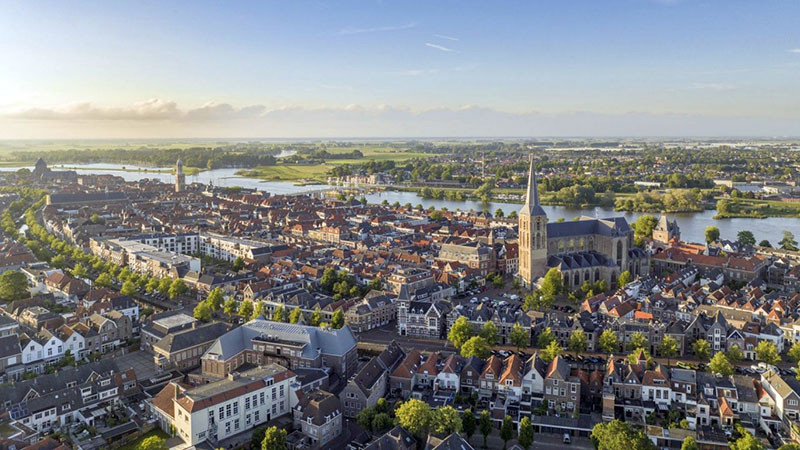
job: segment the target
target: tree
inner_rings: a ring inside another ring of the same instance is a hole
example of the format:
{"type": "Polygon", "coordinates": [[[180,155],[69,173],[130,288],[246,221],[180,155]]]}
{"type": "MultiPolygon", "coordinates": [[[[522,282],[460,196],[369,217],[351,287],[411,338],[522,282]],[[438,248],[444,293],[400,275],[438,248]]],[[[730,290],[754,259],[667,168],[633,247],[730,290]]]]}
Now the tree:
{"type": "Polygon", "coordinates": [[[226,300],[223,306],[223,311],[230,317],[228,318],[232,318],[233,314],[237,312],[237,302],[231,297],[226,300]]]}
{"type": "Polygon", "coordinates": [[[284,308],[282,305],[278,305],[275,309],[272,315],[272,321],[277,322],[285,322],[286,320],[286,313],[284,308]]]}
{"type": "Polygon", "coordinates": [[[133,282],[129,279],[123,283],[122,287],[120,291],[121,294],[124,295],[131,297],[135,296],[137,293],[137,289],[135,283],[133,282]]]}
{"type": "Polygon", "coordinates": [[[342,328],[345,324],[344,313],[341,308],[335,311],[332,316],[330,324],[331,328],[338,329],[342,328]]]}
{"type": "Polygon", "coordinates": [[[313,312],[310,318],[309,317],[308,325],[314,326],[318,326],[322,323],[322,318],[321,311],[318,306],[313,312]]]}
{"type": "Polygon", "coordinates": [[[521,447],[526,450],[529,450],[534,440],[534,430],[530,421],[530,417],[524,416],[520,421],[519,425],[518,438],[518,442],[521,447]]]}
{"type": "Polygon", "coordinates": [[[514,427],[513,420],[510,416],[506,415],[503,420],[503,422],[500,431],[500,436],[504,443],[504,450],[507,448],[507,442],[514,437],[514,427]]]}
{"type": "Polygon", "coordinates": [[[395,415],[399,424],[408,431],[413,434],[420,437],[424,436],[428,431],[431,421],[431,413],[430,406],[426,403],[420,400],[412,398],[401,404],[395,409],[395,415]]]}
{"type": "Polygon", "coordinates": [[[146,292],[151,293],[157,290],[158,288],[159,283],[159,279],[157,278],[150,278],[147,283],[146,286],[146,292]]]}
{"type": "Polygon", "coordinates": [[[557,268],[553,267],[545,274],[544,279],[541,285],[540,290],[542,294],[545,298],[552,299],[562,292],[564,288],[561,272],[557,268]]]}
{"type": "Polygon", "coordinates": [[[547,347],[551,342],[555,340],[555,336],[554,336],[550,327],[547,327],[541,332],[537,338],[537,343],[538,347],[543,349],[547,347]]]}
{"type": "Polygon", "coordinates": [[[737,242],[741,245],[748,245],[753,246],[757,242],[752,232],[747,230],[742,230],[737,233],[737,242]]]}
{"type": "Polygon", "coordinates": [[[239,306],[238,315],[244,318],[248,318],[252,315],[254,308],[252,301],[242,301],[239,306]]]}
{"type": "Polygon", "coordinates": [[[392,427],[393,425],[393,419],[387,413],[383,412],[384,413],[376,413],[372,421],[372,430],[376,432],[381,432],[392,427]]]}
{"type": "Polygon", "coordinates": [[[627,348],[632,349],[645,348],[649,348],[649,343],[646,337],[642,333],[637,331],[632,334],[626,346],[627,348]]]}
{"type": "Polygon", "coordinates": [[[498,218],[503,218],[505,214],[504,215],[504,211],[500,208],[497,208],[495,212],[494,216],[498,218]]]}
{"type": "Polygon", "coordinates": [[[303,315],[302,311],[298,308],[295,308],[290,312],[289,317],[289,323],[295,324],[299,322],[303,315]]]}
{"type": "Polygon", "coordinates": [[[740,437],[730,444],[730,450],[762,450],[765,448],[761,442],[754,436],[746,430],[741,426],[741,425],[737,425],[736,430],[740,437]]]}
{"type": "Polygon", "coordinates": [[[641,215],[631,226],[634,231],[634,244],[639,247],[643,247],[645,238],[650,238],[654,229],[657,225],[658,219],[651,215],[641,215]]]}
{"type": "Polygon", "coordinates": [[[160,294],[165,296],[169,294],[169,291],[171,287],[171,283],[170,279],[166,278],[162,278],[159,283],[159,285],[158,290],[160,294]]]}
{"type": "Polygon", "coordinates": [[[359,425],[368,430],[372,431],[373,423],[376,413],[374,408],[365,408],[358,412],[356,419],[359,425]]]}
{"type": "Polygon", "coordinates": [[[461,355],[465,357],[475,356],[482,359],[488,357],[491,349],[485,339],[479,336],[474,336],[467,340],[462,346],[460,350],[461,355]]]}
{"type": "Polygon", "coordinates": [[[658,352],[661,357],[666,357],[670,359],[676,357],[679,351],[679,345],[676,339],[672,338],[672,337],[668,335],[664,336],[658,346],[658,352]]]}
{"type": "Polygon", "coordinates": [[[714,356],[709,363],[709,369],[712,373],[721,375],[725,377],[729,376],[733,374],[733,367],[726,356],[724,352],[717,352],[714,356]]]}
{"type": "Polygon", "coordinates": [[[632,281],[633,278],[630,272],[631,271],[626,270],[621,273],[618,279],[618,287],[623,288],[632,281]]]}
{"type": "Polygon", "coordinates": [[[496,344],[498,331],[497,326],[491,321],[486,321],[479,334],[482,338],[483,337],[490,346],[494,346],[496,344]]]}
{"type": "Polygon", "coordinates": [[[774,365],[778,363],[781,359],[777,348],[773,342],[766,340],[761,340],[757,345],[755,349],[757,358],[758,360],[766,363],[767,364],[774,365]]]}
{"type": "Polygon", "coordinates": [[[253,311],[249,319],[254,320],[264,314],[264,302],[258,301],[254,301],[254,306],[253,311]]]}
{"type": "Polygon", "coordinates": [[[769,248],[771,248],[772,247],[770,242],[767,240],[761,240],[758,245],[762,247],[769,248]]]}
{"type": "Polygon", "coordinates": [[[489,412],[485,409],[480,413],[479,424],[479,429],[483,437],[483,446],[487,449],[487,442],[488,436],[491,432],[493,427],[491,418],[489,412]]]}
{"type": "Polygon", "coordinates": [[[431,424],[434,432],[446,436],[451,434],[460,432],[462,428],[462,420],[457,410],[448,405],[438,408],[432,412],[431,424]]]}
{"type": "Polygon", "coordinates": [[[549,343],[547,347],[540,352],[540,356],[543,361],[547,362],[551,361],[562,354],[563,350],[557,341],[555,339],[549,343]]]}
{"type": "Polygon", "coordinates": [[[267,426],[263,425],[253,430],[251,440],[251,444],[250,449],[259,449],[264,439],[267,426]]]}
{"type": "Polygon", "coordinates": [[[137,450],[164,450],[167,448],[165,444],[165,439],[159,436],[155,435],[154,436],[150,436],[145,439],[137,446],[137,450]]]}
{"type": "Polygon", "coordinates": [[[513,326],[511,331],[509,337],[510,342],[516,347],[518,351],[523,348],[530,346],[530,332],[523,328],[521,324],[517,322],[513,326]]]}
{"type": "Polygon", "coordinates": [[[574,352],[579,353],[586,351],[588,344],[588,339],[586,333],[581,329],[576,329],[570,336],[567,344],[569,349],[574,352]]]}
{"type": "Polygon", "coordinates": [[[794,343],[790,349],[788,350],[787,355],[790,361],[793,363],[797,364],[800,360],[800,341],[794,343]]]}
{"type": "Polygon", "coordinates": [[[243,269],[245,265],[245,263],[242,257],[237,257],[234,261],[232,265],[233,270],[238,272],[239,271],[243,269]]]}
{"type": "Polygon", "coordinates": [[[704,339],[699,339],[692,345],[692,349],[695,356],[699,359],[705,361],[709,359],[710,355],[710,344],[704,339]]]}
{"type": "Polygon", "coordinates": [[[208,301],[209,300],[204,300],[199,303],[194,309],[193,314],[194,318],[206,322],[210,320],[212,316],[212,310],[208,301]]]}
{"type": "Polygon", "coordinates": [[[477,424],[475,416],[471,409],[466,409],[462,415],[462,429],[468,440],[469,441],[474,434],[477,428],[477,424]]]}
{"type": "Polygon", "coordinates": [[[86,267],[82,264],[79,263],[74,266],[71,272],[74,277],[85,278],[88,276],[88,271],[86,267]]]}
{"type": "Polygon", "coordinates": [[[109,273],[105,272],[102,272],[95,280],[95,285],[100,286],[106,287],[110,287],[113,283],[112,279],[109,273]]]}
{"type": "Polygon", "coordinates": [[[697,444],[695,439],[691,436],[687,436],[683,441],[681,448],[681,450],[699,450],[699,448],[697,444]]]}
{"type": "Polygon", "coordinates": [[[508,216],[508,218],[513,219],[519,218],[518,217],[518,215],[516,211],[511,211],[508,216]]]}
{"type": "Polygon", "coordinates": [[[617,450],[621,449],[634,450],[646,450],[655,449],[655,447],[646,435],[641,431],[636,431],[628,424],[615,419],[609,422],[596,424],[593,428],[590,436],[597,450],[617,450]]]}
{"type": "Polygon", "coordinates": [[[171,284],[168,292],[169,298],[173,300],[180,296],[184,294],[188,289],[185,283],[182,279],[174,279],[171,284]]]}
{"type": "Polygon", "coordinates": [[[707,243],[709,243],[714,242],[718,240],[720,236],[720,232],[718,227],[713,226],[708,226],[705,230],[705,239],[707,243]]]}
{"type": "Polygon", "coordinates": [[[9,301],[15,301],[27,297],[27,290],[28,286],[26,277],[22,272],[15,270],[9,270],[0,275],[0,300],[9,301]]]}
{"type": "Polygon", "coordinates": [[[797,244],[798,244],[793,234],[789,231],[783,230],[783,238],[778,243],[781,249],[793,251],[798,251],[797,244]]]}
{"type": "Polygon", "coordinates": [[[286,450],[286,441],[287,433],[285,429],[280,429],[275,426],[272,426],[266,429],[264,438],[261,446],[262,450],[286,450]]]}
{"type": "Polygon", "coordinates": [[[609,354],[617,350],[618,344],[617,336],[614,331],[610,329],[605,329],[601,334],[598,340],[598,345],[600,349],[604,352],[609,354]]]}
{"type": "Polygon", "coordinates": [[[218,311],[222,308],[224,300],[223,293],[220,288],[215,288],[210,291],[207,300],[209,303],[209,307],[214,311],[218,311]]]}
{"type": "Polygon", "coordinates": [[[778,450],[800,450],[800,445],[793,443],[787,443],[778,448],[778,450]]]}
{"type": "Polygon", "coordinates": [[[743,353],[737,344],[732,346],[725,352],[726,356],[732,365],[738,364],[743,358],[743,353]]]}

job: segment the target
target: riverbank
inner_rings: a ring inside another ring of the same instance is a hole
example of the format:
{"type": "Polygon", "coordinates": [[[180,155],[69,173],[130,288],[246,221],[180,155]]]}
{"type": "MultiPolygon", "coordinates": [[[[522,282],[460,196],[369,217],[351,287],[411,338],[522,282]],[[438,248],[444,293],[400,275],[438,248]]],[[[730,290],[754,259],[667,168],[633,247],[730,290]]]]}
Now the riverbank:
{"type": "Polygon", "coordinates": [[[303,185],[311,184],[311,180],[321,183],[325,183],[327,179],[327,174],[332,166],[327,164],[317,165],[303,165],[277,164],[273,166],[259,166],[252,169],[241,169],[235,172],[236,175],[249,178],[254,178],[269,181],[299,182],[303,185]]]}
{"type": "MultiPolygon", "coordinates": [[[[175,169],[171,168],[143,168],[145,167],[127,168],[124,165],[120,167],[105,167],[53,165],[55,166],[49,167],[53,170],[89,170],[100,171],[117,172],[142,173],[175,174],[175,169]]],[[[185,166],[183,169],[186,176],[194,176],[206,170],[201,168],[185,166]]]]}
{"type": "Polygon", "coordinates": [[[777,217],[800,218],[800,203],[750,199],[721,199],[717,205],[717,213],[713,219],[728,219],[737,218],[764,219],[772,217],[777,217]]]}

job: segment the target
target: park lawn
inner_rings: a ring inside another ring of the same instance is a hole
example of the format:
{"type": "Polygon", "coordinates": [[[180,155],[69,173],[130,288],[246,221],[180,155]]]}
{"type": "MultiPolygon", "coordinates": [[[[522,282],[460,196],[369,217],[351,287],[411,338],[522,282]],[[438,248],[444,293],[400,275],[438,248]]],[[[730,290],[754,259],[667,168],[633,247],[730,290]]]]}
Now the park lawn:
{"type": "Polygon", "coordinates": [[[261,166],[251,169],[237,171],[237,174],[248,177],[274,181],[297,181],[307,179],[313,179],[324,182],[327,178],[327,172],[333,167],[327,164],[317,165],[291,165],[279,164],[272,166],[261,166]]]}
{"type": "Polygon", "coordinates": [[[137,450],[140,443],[146,439],[151,436],[158,436],[166,440],[170,438],[169,435],[159,428],[155,428],[155,429],[139,437],[139,439],[125,445],[121,446],[118,450],[137,450]]]}

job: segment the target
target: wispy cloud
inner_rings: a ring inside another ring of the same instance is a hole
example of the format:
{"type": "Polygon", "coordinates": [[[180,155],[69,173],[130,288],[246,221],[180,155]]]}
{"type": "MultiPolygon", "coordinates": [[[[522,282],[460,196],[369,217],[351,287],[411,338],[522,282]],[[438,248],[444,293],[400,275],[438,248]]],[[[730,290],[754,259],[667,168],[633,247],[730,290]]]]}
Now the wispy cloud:
{"type": "Polygon", "coordinates": [[[737,89],[738,86],[728,83],[708,83],[696,82],[691,84],[690,88],[693,89],[703,90],[720,91],[729,91],[737,89]]]}
{"type": "Polygon", "coordinates": [[[401,75],[410,76],[417,76],[435,74],[439,73],[439,69],[411,69],[401,72],[401,75]]]}
{"type": "Polygon", "coordinates": [[[794,48],[787,50],[789,53],[793,53],[800,54],[800,48],[794,48]]]}
{"type": "Polygon", "coordinates": [[[415,28],[418,24],[414,22],[405,24],[385,26],[380,27],[364,28],[347,27],[340,30],[333,34],[337,35],[351,35],[369,33],[383,32],[398,31],[410,29],[415,28]]]}
{"type": "Polygon", "coordinates": [[[432,43],[425,43],[426,46],[431,48],[445,52],[453,52],[454,50],[450,48],[440,45],[432,43]]]}
{"type": "Polygon", "coordinates": [[[438,38],[439,38],[452,41],[459,41],[459,38],[451,36],[439,34],[435,34],[434,36],[438,38]]]}

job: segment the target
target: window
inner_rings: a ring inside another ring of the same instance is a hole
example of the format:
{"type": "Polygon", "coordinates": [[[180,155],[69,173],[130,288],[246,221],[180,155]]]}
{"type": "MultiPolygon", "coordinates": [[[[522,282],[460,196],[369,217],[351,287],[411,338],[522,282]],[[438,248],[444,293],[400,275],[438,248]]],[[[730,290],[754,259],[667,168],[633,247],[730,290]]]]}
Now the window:
{"type": "Polygon", "coordinates": [[[222,419],[225,417],[224,412],[224,407],[220,407],[219,410],[219,418],[222,419]]]}
{"type": "Polygon", "coordinates": [[[238,402],[237,402],[233,404],[233,413],[234,415],[238,415],[238,402]]]}
{"type": "Polygon", "coordinates": [[[245,400],[245,409],[248,410],[250,409],[250,397],[246,397],[245,400]]]}
{"type": "Polygon", "coordinates": [[[262,392],[259,394],[260,398],[260,403],[262,406],[265,402],[265,396],[264,392],[262,392]]]}

